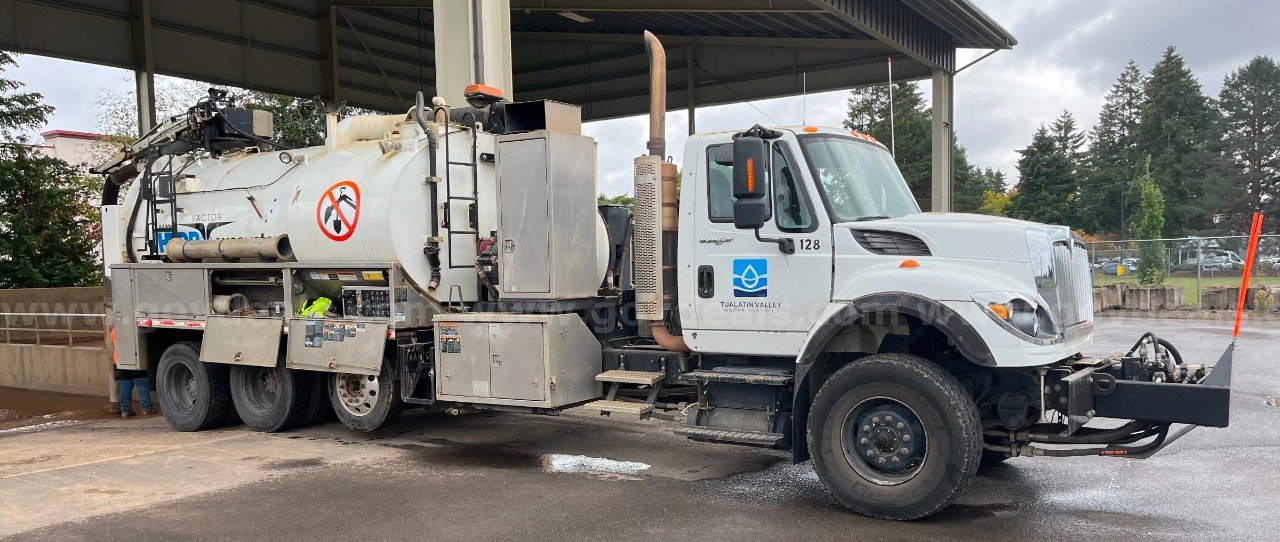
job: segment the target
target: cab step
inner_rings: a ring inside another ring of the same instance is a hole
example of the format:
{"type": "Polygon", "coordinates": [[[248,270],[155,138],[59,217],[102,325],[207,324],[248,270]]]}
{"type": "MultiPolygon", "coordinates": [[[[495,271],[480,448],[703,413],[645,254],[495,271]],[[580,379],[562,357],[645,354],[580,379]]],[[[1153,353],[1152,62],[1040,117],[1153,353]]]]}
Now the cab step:
{"type": "Polygon", "coordinates": [[[645,385],[653,385],[665,378],[665,374],[661,372],[638,371],[619,369],[605,371],[595,376],[595,380],[602,382],[610,382],[622,384],[645,385]]]}
{"type": "Polygon", "coordinates": [[[600,412],[603,415],[615,413],[635,415],[642,419],[648,417],[655,409],[654,405],[650,404],[634,402],[602,399],[587,403],[582,406],[583,409],[600,412]]]}
{"type": "Polygon", "coordinates": [[[753,446],[776,447],[785,440],[784,434],[749,431],[686,426],[675,430],[676,434],[696,441],[713,442],[725,442],[753,446]]]}

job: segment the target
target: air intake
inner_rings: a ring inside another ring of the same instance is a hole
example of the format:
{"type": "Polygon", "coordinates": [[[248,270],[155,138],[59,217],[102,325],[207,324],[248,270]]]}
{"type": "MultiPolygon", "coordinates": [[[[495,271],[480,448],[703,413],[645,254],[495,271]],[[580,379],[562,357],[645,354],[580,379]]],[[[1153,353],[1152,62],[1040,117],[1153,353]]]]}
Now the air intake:
{"type": "Polygon", "coordinates": [[[929,248],[922,240],[912,235],[898,232],[853,230],[852,234],[857,242],[865,249],[874,254],[898,256],[927,256],[931,255],[929,248]]]}

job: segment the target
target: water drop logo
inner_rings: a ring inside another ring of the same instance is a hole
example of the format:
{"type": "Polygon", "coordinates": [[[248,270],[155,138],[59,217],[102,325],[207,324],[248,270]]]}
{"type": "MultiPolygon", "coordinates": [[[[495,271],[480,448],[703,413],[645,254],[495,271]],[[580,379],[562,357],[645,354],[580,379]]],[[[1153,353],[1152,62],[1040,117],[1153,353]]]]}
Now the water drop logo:
{"type": "Polygon", "coordinates": [[[732,281],[734,297],[766,297],[768,278],[766,259],[734,259],[733,264],[733,274],[732,281]]]}

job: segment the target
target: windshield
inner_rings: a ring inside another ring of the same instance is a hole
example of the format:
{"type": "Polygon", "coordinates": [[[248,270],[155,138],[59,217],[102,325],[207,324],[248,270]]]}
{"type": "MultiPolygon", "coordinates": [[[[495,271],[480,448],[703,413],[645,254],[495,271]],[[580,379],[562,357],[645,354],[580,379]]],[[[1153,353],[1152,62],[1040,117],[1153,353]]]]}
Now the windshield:
{"type": "Polygon", "coordinates": [[[858,142],[851,138],[825,134],[799,136],[803,148],[834,222],[845,222],[897,217],[919,212],[918,205],[889,153],[874,145],[858,142]]]}

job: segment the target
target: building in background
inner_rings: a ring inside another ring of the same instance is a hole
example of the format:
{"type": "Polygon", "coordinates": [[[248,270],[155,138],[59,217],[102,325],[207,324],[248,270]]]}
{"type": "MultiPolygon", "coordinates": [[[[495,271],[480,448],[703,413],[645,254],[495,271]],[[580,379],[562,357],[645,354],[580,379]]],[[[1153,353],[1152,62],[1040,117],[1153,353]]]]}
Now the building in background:
{"type": "Polygon", "coordinates": [[[45,143],[34,147],[41,150],[48,156],[59,159],[86,172],[88,168],[102,163],[118,150],[118,145],[111,143],[104,135],[95,133],[66,130],[48,130],[40,133],[45,143]]]}

